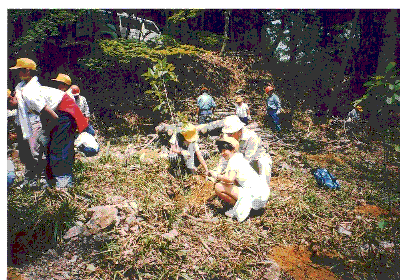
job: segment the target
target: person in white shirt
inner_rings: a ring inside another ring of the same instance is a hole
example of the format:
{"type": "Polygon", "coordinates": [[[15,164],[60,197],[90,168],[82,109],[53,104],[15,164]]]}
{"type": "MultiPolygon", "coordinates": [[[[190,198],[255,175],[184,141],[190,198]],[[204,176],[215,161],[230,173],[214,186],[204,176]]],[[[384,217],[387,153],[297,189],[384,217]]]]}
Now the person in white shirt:
{"type": "Polygon", "coordinates": [[[88,126],[87,120],[83,115],[73,99],[65,92],[52,88],[39,85],[37,77],[28,77],[26,67],[34,62],[28,58],[17,59],[17,65],[9,69],[19,69],[19,75],[22,80],[26,81],[26,85],[20,90],[16,91],[15,95],[8,98],[8,109],[18,109],[18,115],[24,139],[28,139],[32,133],[32,128],[27,118],[27,112],[31,111],[40,115],[43,129],[48,136],[46,157],[47,161],[46,173],[49,184],[54,185],[57,190],[65,190],[72,186],[73,180],[74,146],[74,136],[76,128],[81,134],[88,126]]]}
{"type": "MultiPolygon", "coordinates": [[[[260,176],[269,185],[271,178],[272,164],[272,160],[270,156],[263,145],[261,138],[253,131],[245,127],[245,126],[236,115],[225,117],[224,121],[224,125],[221,131],[227,136],[232,137],[239,142],[239,152],[243,154],[244,158],[248,160],[248,161],[254,169],[260,176]]],[[[218,171],[223,170],[227,164],[227,162],[224,158],[220,158],[219,164],[217,168],[218,171]]]]}
{"type": "MultiPolygon", "coordinates": [[[[19,153],[20,160],[24,164],[25,168],[24,179],[20,186],[38,187],[38,178],[42,186],[46,186],[46,180],[42,176],[45,170],[46,162],[44,153],[46,143],[43,142],[44,138],[44,131],[41,124],[40,115],[30,110],[29,109],[26,113],[27,127],[30,127],[29,134],[24,135],[22,130],[20,127],[20,121],[21,115],[17,114],[15,119],[19,153]]],[[[31,80],[39,86],[38,77],[34,75],[37,70],[37,66],[35,62],[29,59],[26,59],[21,61],[18,75],[21,80],[15,88],[14,92],[8,92],[8,98],[13,98],[17,101],[15,94],[23,90],[23,89],[27,84],[31,80]]]]}
{"type": "Polygon", "coordinates": [[[265,207],[270,195],[270,190],[265,181],[260,178],[259,176],[240,152],[238,152],[239,144],[237,140],[231,137],[224,136],[215,142],[222,156],[228,163],[225,169],[220,173],[210,171],[208,174],[216,180],[215,187],[215,192],[219,198],[234,206],[233,208],[226,212],[226,215],[230,217],[236,217],[239,222],[244,221],[249,215],[251,209],[257,210],[265,207]]]}
{"type": "Polygon", "coordinates": [[[197,168],[201,163],[203,167],[207,176],[208,170],[205,158],[208,154],[201,151],[198,144],[198,134],[196,128],[193,124],[187,124],[182,128],[180,132],[175,132],[172,136],[169,142],[171,144],[170,155],[170,162],[173,163],[178,162],[179,156],[181,161],[180,164],[181,168],[186,167],[186,173],[196,174],[197,168]]]}
{"type": "Polygon", "coordinates": [[[247,125],[249,120],[251,120],[251,117],[249,108],[247,104],[243,102],[243,101],[242,97],[237,97],[236,100],[235,109],[236,107],[236,114],[240,119],[241,121],[247,125]]]}

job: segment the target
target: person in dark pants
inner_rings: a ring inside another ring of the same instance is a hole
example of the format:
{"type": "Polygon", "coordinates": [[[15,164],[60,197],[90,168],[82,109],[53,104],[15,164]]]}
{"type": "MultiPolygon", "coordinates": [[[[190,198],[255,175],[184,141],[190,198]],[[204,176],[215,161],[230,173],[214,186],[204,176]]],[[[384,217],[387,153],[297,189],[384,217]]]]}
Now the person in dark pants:
{"type": "MultiPolygon", "coordinates": [[[[236,98],[236,105],[235,103],[236,110],[236,114],[240,119],[243,123],[247,125],[249,120],[251,120],[251,117],[249,108],[247,104],[243,102],[242,96],[241,98],[240,96],[236,98]]],[[[239,92],[241,92],[240,90],[239,92]]]]}
{"type": "MultiPolygon", "coordinates": [[[[44,132],[39,115],[28,110],[25,115],[25,119],[29,124],[30,129],[25,129],[23,133],[20,125],[22,116],[17,113],[15,119],[18,147],[20,160],[25,166],[24,178],[20,186],[38,187],[38,178],[41,186],[46,186],[45,173],[45,168],[46,162],[44,152],[45,154],[45,147],[42,140],[44,136],[44,132]]],[[[19,60],[16,66],[10,69],[17,73],[21,81],[18,83],[13,92],[9,90],[7,92],[8,99],[15,97],[16,93],[24,90],[30,80],[38,86],[41,86],[36,75],[37,70],[37,66],[35,62],[30,59],[27,58],[19,60]]]]}
{"type": "MultiPolygon", "coordinates": [[[[26,79],[27,83],[22,91],[18,91],[13,95],[8,98],[8,108],[12,109],[16,108],[20,118],[20,126],[24,135],[29,135],[32,128],[27,118],[27,112],[32,111],[40,115],[42,126],[48,136],[46,143],[47,149],[47,165],[46,170],[49,184],[54,185],[57,190],[65,190],[73,185],[73,176],[72,172],[74,157],[74,133],[77,128],[80,133],[87,130],[88,124],[87,120],[83,115],[79,108],[71,97],[65,92],[52,88],[40,85],[35,78],[26,79]]],[[[16,65],[10,69],[19,69],[19,74],[21,78],[25,78],[26,72],[24,66],[31,60],[23,59],[18,59],[16,65]]]]}
{"type": "Polygon", "coordinates": [[[180,132],[175,132],[171,138],[169,142],[171,146],[169,157],[169,159],[171,166],[170,168],[175,170],[180,169],[180,174],[196,174],[198,166],[202,165],[206,175],[208,174],[208,168],[205,159],[207,159],[209,154],[205,151],[201,151],[199,146],[198,139],[198,133],[195,126],[191,124],[187,124],[182,128],[180,132]]]}
{"type": "Polygon", "coordinates": [[[279,115],[281,108],[281,103],[279,97],[275,94],[274,89],[275,88],[271,85],[265,88],[265,93],[269,95],[270,93],[270,95],[267,100],[267,114],[271,117],[274,124],[277,132],[281,131],[281,127],[279,123],[279,115]]]}
{"type": "Polygon", "coordinates": [[[202,94],[198,97],[197,102],[197,109],[198,123],[201,124],[209,123],[209,122],[213,121],[213,115],[216,104],[213,99],[208,93],[208,89],[204,87],[202,89],[202,94]]]}

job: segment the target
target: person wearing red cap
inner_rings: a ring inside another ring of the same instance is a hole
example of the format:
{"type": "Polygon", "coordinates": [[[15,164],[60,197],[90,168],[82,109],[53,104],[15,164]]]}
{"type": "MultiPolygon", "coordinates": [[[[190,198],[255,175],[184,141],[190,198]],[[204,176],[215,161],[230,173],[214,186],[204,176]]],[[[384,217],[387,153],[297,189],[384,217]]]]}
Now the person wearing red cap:
{"type": "Polygon", "coordinates": [[[280,113],[281,107],[281,103],[279,97],[275,94],[274,90],[274,86],[270,85],[265,88],[265,93],[269,95],[270,95],[267,100],[267,113],[272,119],[276,129],[277,132],[281,131],[281,127],[279,123],[279,118],[278,114],[280,113]]]}
{"type": "Polygon", "coordinates": [[[80,95],[80,90],[79,86],[75,85],[73,85],[68,89],[68,94],[73,98],[85,117],[86,117],[89,123],[88,129],[88,133],[94,136],[95,136],[95,132],[94,129],[89,120],[91,116],[88,104],[86,99],[84,96],[80,95]]]}

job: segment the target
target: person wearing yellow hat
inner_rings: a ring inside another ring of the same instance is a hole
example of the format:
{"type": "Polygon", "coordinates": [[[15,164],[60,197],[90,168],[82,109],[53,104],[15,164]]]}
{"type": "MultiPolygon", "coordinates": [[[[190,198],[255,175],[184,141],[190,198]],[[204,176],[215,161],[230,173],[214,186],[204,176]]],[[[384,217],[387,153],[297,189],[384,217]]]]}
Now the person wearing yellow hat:
{"type": "Polygon", "coordinates": [[[169,158],[170,158],[170,163],[173,164],[179,162],[179,166],[172,166],[169,168],[181,168],[181,172],[185,171],[188,173],[196,174],[197,168],[201,164],[203,167],[207,176],[208,172],[208,168],[204,158],[208,158],[208,153],[200,150],[198,142],[198,133],[196,128],[197,127],[190,123],[183,126],[180,131],[173,134],[169,142],[171,146],[169,158]],[[180,163],[178,160],[180,158],[180,163]]]}
{"type": "MultiPolygon", "coordinates": [[[[80,133],[86,130],[88,126],[88,122],[74,101],[67,93],[54,88],[40,85],[35,78],[31,78],[21,90],[16,91],[18,102],[16,106],[9,102],[7,106],[12,106],[17,107],[20,117],[20,126],[23,131],[23,135],[24,139],[29,139],[32,129],[26,116],[27,112],[33,112],[40,115],[42,127],[45,132],[46,137],[41,137],[47,148],[46,156],[47,162],[46,171],[48,183],[54,185],[57,190],[65,190],[72,186],[73,181],[74,143],[75,130],[77,129],[80,133]]],[[[18,60],[16,65],[10,69],[17,69],[21,68],[21,64],[18,60]]],[[[28,63],[29,68],[33,65],[28,63]]],[[[27,63],[22,65],[24,67],[27,63]]]]}
{"type": "Polygon", "coordinates": [[[359,121],[361,119],[361,115],[363,111],[362,107],[359,105],[357,105],[348,113],[347,118],[347,122],[359,121]]]}
{"type": "Polygon", "coordinates": [[[211,122],[213,119],[214,110],[216,106],[216,104],[213,98],[209,95],[209,91],[207,88],[203,87],[201,90],[202,94],[197,98],[197,108],[196,112],[198,117],[198,122],[199,124],[203,124],[211,122]]]}
{"type": "Polygon", "coordinates": [[[281,108],[281,103],[279,98],[274,91],[274,85],[270,85],[265,88],[265,93],[269,96],[267,100],[267,115],[271,117],[273,122],[275,126],[276,131],[281,131],[281,127],[279,123],[279,115],[281,108]]]}
{"type": "MultiPolygon", "coordinates": [[[[254,131],[247,128],[240,120],[237,115],[227,116],[224,120],[222,131],[224,135],[235,138],[239,143],[239,147],[238,151],[243,154],[244,158],[247,159],[254,169],[267,184],[268,186],[271,180],[272,168],[272,160],[270,156],[267,152],[260,137],[254,131]]],[[[215,171],[219,173],[225,169],[227,165],[227,161],[220,157],[220,161],[215,171]]]]}
{"type": "MultiPolygon", "coordinates": [[[[30,110],[25,110],[24,106],[22,106],[21,110],[17,110],[17,114],[15,119],[19,153],[20,160],[25,166],[24,178],[19,187],[27,186],[36,187],[38,186],[38,178],[41,185],[46,185],[45,174],[45,168],[46,162],[44,154],[45,152],[45,143],[40,139],[44,139],[44,132],[40,118],[41,117],[30,110]]],[[[28,58],[18,58],[15,65],[9,69],[17,73],[21,81],[16,86],[13,92],[8,93],[8,106],[11,109],[17,108],[19,103],[24,104],[22,92],[29,87],[34,87],[36,92],[39,92],[39,87],[41,86],[36,75],[37,65],[34,61],[28,58]]]]}
{"type": "Polygon", "coordinates": [[[257,210],[265,207],[270,195],[270,190],[265,181],[261,179],[259,175],[255,171],[244,157],[242,153],[238,152],[239,146],[239,142],[233,137],[224,136],[216,141],[217,146],[222,158],[227,161],[227,165],[224,171],[220,173],[210,171],[208,174],[216,180],[215,187],[215,191],[219,198],[234,206],[224,214],[230,217],[236,217],[239,222],[243,221],[249,216],[251,209],[257,210]]]}
{"type": "MultiPolygon", "coordinates": [[[[251,120],[250,112],[249,108],[247,104],[243,102],[243,98],[240,96],[239,95],[236,99],[235,110],[236,110],[236,114],[240,119],[241,121],[247,125],[249,120],[251,120]]],[[[240,90],[239,92],[241,92],[240,90]]]]}
{"type": "Polygon", "coordinates": [[[57,88],[62,91],[65,92],[67,92],[70,87],[71,87],[72,83],[71,79],[68,75],[60,73],[59,73],[57,77],[54,79],[50,79],[57,82],[58,84],[57,88]]]}

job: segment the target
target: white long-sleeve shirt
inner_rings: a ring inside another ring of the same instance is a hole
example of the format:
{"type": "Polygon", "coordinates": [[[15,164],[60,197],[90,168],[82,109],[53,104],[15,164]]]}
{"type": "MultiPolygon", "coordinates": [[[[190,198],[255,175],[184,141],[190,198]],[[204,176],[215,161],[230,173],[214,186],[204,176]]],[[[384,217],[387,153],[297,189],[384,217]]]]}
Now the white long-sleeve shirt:
{"type": "MultiPolygon", "coordinates": [[[[262,143],[261,139],[254,131],[250,130],[243,126],[242,131],[241,139],[239,141],[239,148],[238,152],[242,153],[245,159],[249,162],[257,160],[263,156],[267,156],[267,152],[262,143]]],[[[221,156],[216,172],[220,173],[224,171],[227,165],[228,161],[221,156]]]]}

